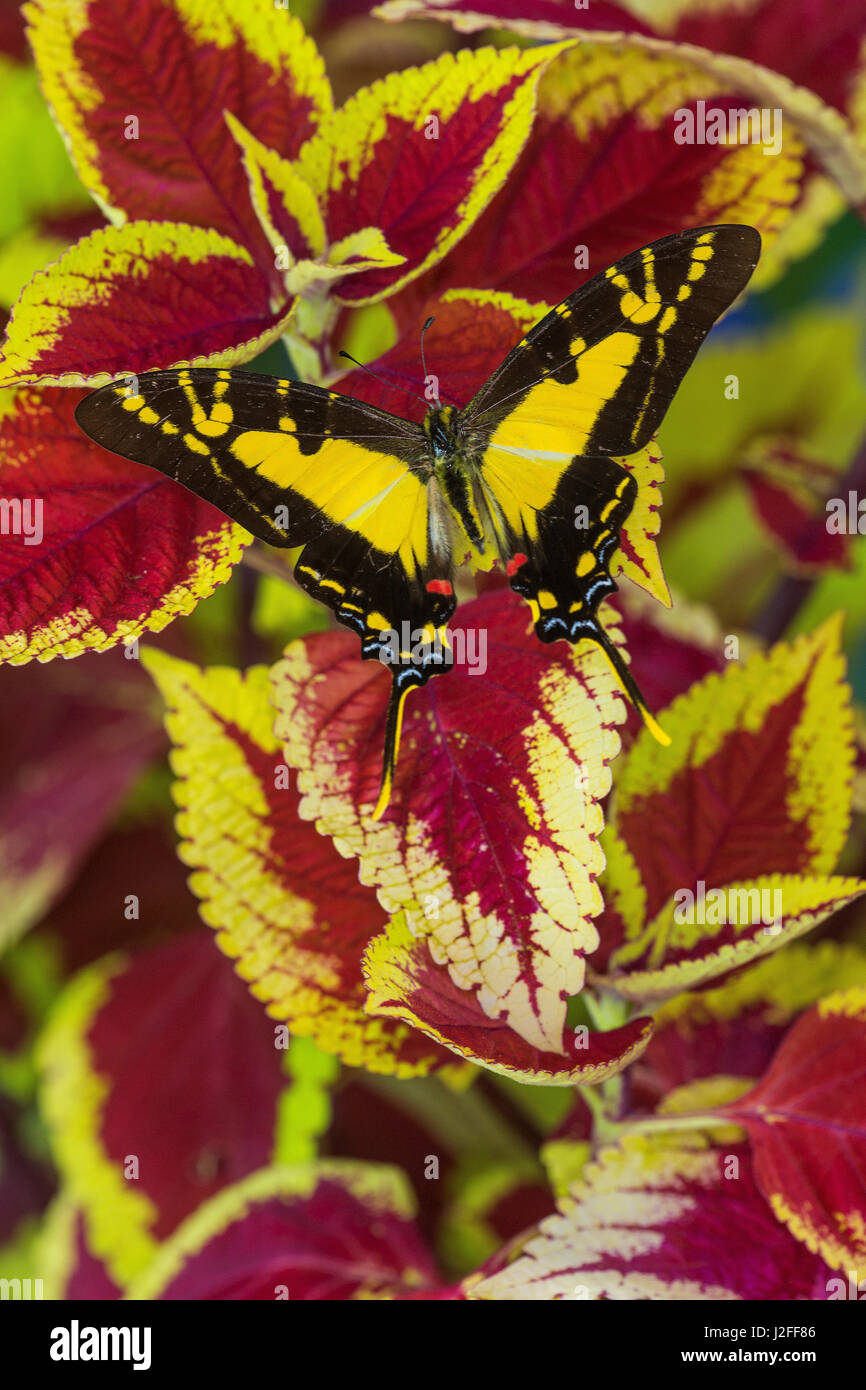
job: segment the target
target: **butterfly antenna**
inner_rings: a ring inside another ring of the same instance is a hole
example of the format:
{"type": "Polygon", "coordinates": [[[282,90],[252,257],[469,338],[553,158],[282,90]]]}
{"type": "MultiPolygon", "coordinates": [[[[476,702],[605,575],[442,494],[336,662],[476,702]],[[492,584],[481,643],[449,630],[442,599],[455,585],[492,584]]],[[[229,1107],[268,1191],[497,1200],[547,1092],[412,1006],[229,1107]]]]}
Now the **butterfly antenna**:
{"type": "MultiPolygon", "coordinates": [[[[424,338],[427,331],[434,322],[434,317],[430,315],[423,326],[421,332],[420,348],[423,374],[424,375],[425,387],[428,380],[428,375],[425,356],[424,345],[424,338]]],[[[434,402],[438,407],[439,403],[438,385],[434,376],[433,380],[436,387],[434,397],[434,402]]]]}
{"type": "Polygon", "coordinates": [[[368,366],[360,362],[350,354],[344,350],[340,350],[338,354],[340,356],[346,358],[358,367],[367,372],[376,380],[387,389],[392,390],[400,390],[420,401],[426,406],[427,402],[413,391],[409,388],[389,382],[385,379],[381,377],[368,366]]]}
{"type": "Polygon", "coordinates": [[[638,686],[618,648],[611,640],[600,621],[596,621],[596,634],[594,638],[603,651],[622,689],[637,710],[650,733],[663,746],[670,746],[671,740],[652,715],[638,686]]]}

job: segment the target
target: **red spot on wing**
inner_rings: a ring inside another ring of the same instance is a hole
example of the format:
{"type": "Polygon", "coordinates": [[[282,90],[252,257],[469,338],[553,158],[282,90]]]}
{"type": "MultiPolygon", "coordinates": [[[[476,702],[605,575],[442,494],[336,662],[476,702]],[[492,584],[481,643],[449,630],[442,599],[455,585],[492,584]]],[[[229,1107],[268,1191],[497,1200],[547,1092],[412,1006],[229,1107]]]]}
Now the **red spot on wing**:
{"type": "Polygon", "coordinates": [[[518,552],[508,561],[506,568],[507,575],[511,577],[525,564],[528,562],[528,556],[522,553],[518,552]]]}
{"type": "Polygon", "coordinates": [[[449,596],[453,595],[453,587],[449,581],[441,579],[436,579],[428,582],[425,587],[428,593],[449,596]]]}

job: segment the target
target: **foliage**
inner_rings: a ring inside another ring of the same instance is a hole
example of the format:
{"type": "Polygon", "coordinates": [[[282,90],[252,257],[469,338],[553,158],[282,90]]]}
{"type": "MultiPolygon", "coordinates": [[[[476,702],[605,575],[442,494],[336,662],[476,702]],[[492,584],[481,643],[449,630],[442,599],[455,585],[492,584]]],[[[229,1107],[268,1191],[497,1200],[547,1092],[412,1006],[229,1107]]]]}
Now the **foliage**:
{"type": "Polygon", "coordinates": [[[866,1275],[865,556],[866,480],[862,351],[866,240],[852,212],[866,205],[865,3],[847,0],[832,15],[815,0],[682,0],[676,4],[388,0],[371,14],[324,3],[298,18],[270,0],[129,0],[120,26],[110,0],[35,0],[0,23],[0,126],[13,150],[0,229],[0,459],[4,516],[39,501],[39,535],[4,523],[0,565],[3,756],[0,963],[0,1275],[44,1274],[51,1297],[173,1299],[826,1299],[849,1270],[866,1275]],[[322,384],[421,420],[419,326],[445,402],[464,406],[529,326],[594,274],[655,237],[720,221],[757,226],[765,252],[745,303],[713,335],[652,444],[625,460],[639,491],[612,568],[622,587],[601,614],[671,742],[663,748],[639,722],[598,646],[541,645],[499,570],[463,576],[453,633],[484,642],[484,672],[463,666],[412,695],[389,812],[373,821],[390,682],[296,587],[281,557],[170,479],[102,450],[76,427],[73,410],[89,388],[159,367],[245,365],[322,384]],[[784,118],[782,143],[680,141],[676,130],[709,105],[724,116],[757,105],[784,118]],[[850,524],[832,531],[826,502],[837,496],[850,524]],[[344,371],[342,347],[372,364],[344,371]]]}

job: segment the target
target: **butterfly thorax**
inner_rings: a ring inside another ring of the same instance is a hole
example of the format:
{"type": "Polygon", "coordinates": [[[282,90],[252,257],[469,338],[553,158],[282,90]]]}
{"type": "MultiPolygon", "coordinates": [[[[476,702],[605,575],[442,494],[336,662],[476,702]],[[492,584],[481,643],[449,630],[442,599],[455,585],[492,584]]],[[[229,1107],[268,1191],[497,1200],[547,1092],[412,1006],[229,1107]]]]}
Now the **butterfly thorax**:
{"type": "Polygon", "coordinates": [[[478,490],[477,469],[466,449],[461,424],[460,412],[454,407],[436,404],[426,415],[423,424],[430,451],[433,474],[446,501],[459,520],[469,539],[482,550],[484,545],[485,526],[480,507],[481,501],[478,490]]]}

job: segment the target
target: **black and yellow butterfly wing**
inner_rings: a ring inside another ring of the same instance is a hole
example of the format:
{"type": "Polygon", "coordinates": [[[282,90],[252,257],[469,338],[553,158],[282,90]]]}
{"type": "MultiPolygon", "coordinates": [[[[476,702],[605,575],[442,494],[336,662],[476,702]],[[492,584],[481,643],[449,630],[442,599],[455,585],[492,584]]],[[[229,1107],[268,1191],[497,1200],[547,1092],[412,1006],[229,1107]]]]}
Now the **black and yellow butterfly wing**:
{"type": "Polygon", "coordinates": [[[395,664],[395,634],[427,632],[435,654],[435,633],[446,626],[455,609],[450,550],[444,541],[428,499],[427,439],[421,426],[354,399],[309,385],[247,372],[212,369],[185,369],[147,373],[94,391],[77,406],[76,421],[89,436],[110,450],[159,470],[207,500],[259,538],[279,547],[304,547],[293,571],[300,585],[361,637],[362,655],[390,665],[395,686],[387,725],[384,797],[386,801],[398,746],[403,703],[407,692],[444,668],[440,660],[426,658],[418,641],[395,664]]]}
{"type": "Polygon", "coordinates": [[[602,645],[629,694],[655,732],[659,733],[631,676],[594,615],[600,602],[617,588],[608,569],[636,495],[636,481],[613,457],[633,454],[646,445],[659,426],[681,382],[712,325],[744,288],[760,258],[761,236],[751,227],[733,225],[699,228],[666,237],[630,255],[593,278],[535,325],[475,396],[463,415],[471,449],[478,455],[482,483],[512,587],[530,602],[537,635],[542,641],[591,639],[602,645]]]}

